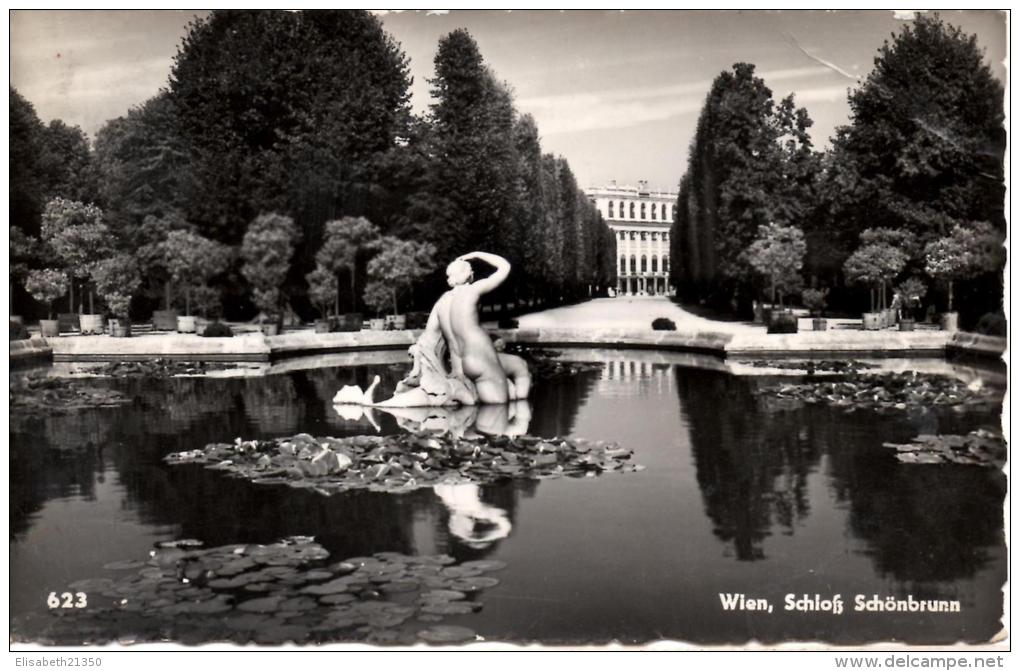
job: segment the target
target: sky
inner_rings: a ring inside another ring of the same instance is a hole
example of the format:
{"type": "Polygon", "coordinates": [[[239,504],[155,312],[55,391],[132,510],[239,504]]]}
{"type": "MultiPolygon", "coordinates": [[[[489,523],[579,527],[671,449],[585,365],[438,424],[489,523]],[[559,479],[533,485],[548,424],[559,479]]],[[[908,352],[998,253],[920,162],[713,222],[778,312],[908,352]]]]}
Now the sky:
{"type": "MultiPolygon", "coordinates": [[[[685,170],[687,152],[702,104],[714,77],[738,62],[751,62],[778,99],[792,92],[814,121],[811,133],[816,146],[825,147],[835,128],[848,122],[847,91],[871,70],[878,48],[915,15],[909,11],[588,11],[446,11],[387,12],[380,15],[384,27],[401,45],[410,61],[414,110],[427,111],[435,51],[441,35],[465,27],[478,42],[481,53],[498,78],[511,86],[518,110],[535,116],[544,150],[567,157],[582,187],[597,186],[613,180],[626,185],[645,179],[654,189],[673,190],[685,170]]],[[[189,22],[203,11],[79,11],[12,11],[10,26],[11,84],[33,104],[44,122],[56,118],[83,128],[92,138],[104,123],[159,92],[166,85],[171,63],[189,22]]],[[[1004,13],[991,11],[942,11],[943,18],[976,36],[995,75],[1006,81],[1006,19],[1004,13]]]]}

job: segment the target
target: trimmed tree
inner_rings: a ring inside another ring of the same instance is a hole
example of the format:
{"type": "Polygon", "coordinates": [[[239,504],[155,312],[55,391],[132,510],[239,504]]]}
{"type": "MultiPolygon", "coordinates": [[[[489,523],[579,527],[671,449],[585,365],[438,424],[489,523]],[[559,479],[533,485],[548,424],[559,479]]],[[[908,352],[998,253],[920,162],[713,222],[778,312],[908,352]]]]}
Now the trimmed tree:
{"type": "Polygon", "coordinates": [[[338,300],[339,292],[337,275],[329,269],[318,264],[315,269],[305,276],[309,286],[308,297],[324,319],[329,317],[329,310],[338,300]]]}
{"type": "Polygon", "coordinates": [[[183,287],[185,298],[185,315],[191,315],[191,306],[192,290],[197,287],[204,286],[211,278],[225,270],[230,261],[231,251],[229,247],[187,230],[175,230],[168,232],[163,246],[165,263],[171,283],[183,287]]]}
{"type": "Polygon", "coordinates": [[[759,226],[757,238],[745,252],[745,259],[757,273],[767,278],[770,284],[772,305],[775,305],[778,291],[779,305],[783,306],[783,296],[800,285],[801,279],[800,275],[807,246],[802,232],[797,226],[784,226],[773,223],[759,226]]]}
{"type": "Polygon", "coordinates": [[[392,303],[394,314],[398,313],[398,297],[417,282],[429,275],[435,267],[436,248],[432,244],[401,240],[390,237],[386,237],[381,240],[382,251],[371,260],[368,265],[369,284],[366,288],[365,299],[378,312],[382,312],[386,302],[381,297],[385,294],[392,303]]]}
{"type": "Polygon", "coordinates": [[[992,272],[1001,268],[1001,260],[1004,254],[1000,234],[987,222],[977,222],[971,226],[955,225],[948,236],[933,241],[925,247],[925,270],[932,278],[947,283],[948,297],[948,312],[953,312],[953,291],[954,281],[968,279],[985,272],[992,272]]]}
{"type": "Polygon", "coordinates": [[[130,254],[118,254],[98,262],[94,270],[94,279],[98,293],[104,298],[111,313],[115,317],[121,319],[127,319],[129,315],[130,304],[133,296],[141,286],[141,277],[137,260],[130,254]]]}
{"type": "Polygon", "coordinates": [[[884,307],[884,286],[902,271],[907,261],[907,256],[903,251],[891,245],[882,243],[865,244],[856,250],[844,263],[844,272],[848,280],[852,283],[868,285],[870,289],[870,300],[871,312],[875,311],[877,307],[884,307]],[[882,294],[881,300],[876,302],[876,295],[880,290],[882,294]]]}
{"type": "MultiPolygon", "coordinates": [[[[326,223],[322,247],[316,255],[317,266],[327,269],[337,275],[345,271],[350,272],[351,302],[352,311],[357,310],[357,296],[356,285],[357,267],[369,253],[378,249],[380,238],[380,230],[365,217],[344,217],[326,223]]],[[[339,290],[334,300],[336,313],[340,314],[339,290]]]]}
{"type": "MultiPolygon", "coordinates": [[[[90,280],[97,264],[109,255],[112,249],[112,235],[103,221],[103,213],[97,206],[56,197],[46,204],[42,217],[41,238],[74,279],[86,282],[90,280]]],[[[90,313],[95,313],[92,286],[88,288],[90,313]]],[[[74,309],[73,281],[70,299],[71,309],[74,309]]],[[[83,306],[79,303],[79,313],[83,312],[83,306]]]]}
{"type": "Polygon", "coordinates": [[[47,306],[49,319],[53,319],[53,303],[68,291],[68,280],[65,274],[59,270],[49,269],[42,269],[28,272],[25,283],[25,289],[33,298],[47,306]]]}
{"type": "Polygon", "coordinates": [[[241,249],[243,261],[241,272],[253,289],[253,299],[257,307],[270,317],[278,321],[282,315],[285,295],[282,290],[300,234],[291,217],[273,213],[259,215],[251,222],[243,238],[241,249]]]}

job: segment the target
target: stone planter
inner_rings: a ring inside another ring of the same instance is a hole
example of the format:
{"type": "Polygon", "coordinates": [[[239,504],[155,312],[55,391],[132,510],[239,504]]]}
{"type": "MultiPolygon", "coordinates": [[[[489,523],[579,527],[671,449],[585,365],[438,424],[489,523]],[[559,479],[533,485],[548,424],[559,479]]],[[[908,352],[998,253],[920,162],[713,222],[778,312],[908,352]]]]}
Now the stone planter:
{"type": "Polygon", "coordinates": [[[886,327],[892,327],[896,326],[898,322],[896,310],[890,308],[885,310],[886,316],[886,327]]]}
{"type": "Polygon", "coordinates": [[[196,333],[197,329],[197,317],[193,316],[178,316],[176,320],[176,330],[180,333],[196,333]]]}
{"type": "Polygon", "coordinates": [[[275,323],[264,323],[260,325],[263,335],[268,336],[275,336],[279,334],[279,325],[275,323]]]}
{"type": "Polygon", "coordinates": [[[942,331],[955,332],[958,330],[958,312],[946,312],[941,315],[941,327],[942,331]]]}
{"type": "Polygon", "coordinates": [[[882,313],[878,312],[874,313],[864,313],[862,316],[862,326],[863,330],[872,331],[881,330],[883,327],[883,318],[882,313]]]}
{"type": "Polygon", "coordinates": [[[405,315],[397,315],[392,318],[391,325],[394,330],[404,330],[406,327],[406,320],[405,315]]]}
{"type": "Polygon", "coordinates": [[[372,330],[377,331],[381,331],[385,330],[386,326],[386,320],[382,318],[374,318],[369,321],[371,331],[372,330]]]}
{"type": "Polygon", "coordinates": [[[104,320],[103,315],[84,314],[80,316],[80,328],[83,335],[103,334],[105,329],[104,320]]]}
{"type": "Polygon", "coordinates": [[[315,320],[314,325],[314,333],[329,333],[331,330],[331,321],[333,320],[326,318],[328,319],[319,319],[315,320]]]}
{"type": "Polygon", "coordinates": [[[110,335],[113,337],[129,337],[132,335],[131,330],[131,324],[129,319],[111,319],[109,323],[110,327],[110,335]]]}
{"type": "Polygon", "coordinates": [[[798,318],[792,312],[786,311],[773,311],[770,316],[768,324],[767,333],[772,334],[786,334],[798,332],[798,318]]]}
{"type": "Polygon", "coordinates": [[[178,312],[175,310],[157,310],[153,312],[152,322],[154,330],[163,331],[173,331],[177,329],[178,312]]]}
{"type": "Polygon", "coordinates": [[[823,318],[812,318],[812,327],[814,331],[827,331],[827,320],[823,318]]]}
{"type": "Polygon", "coordinates": [[[77,331],[80,327],[79,316],[75,313],[58,313],[57,318],[59,331],[62,332],[77,331]]]}
{"type": "Polygon", "coordinates": [[[899,331],[915,331],[915,321],[912,319],[902,319],[899,323],[899,331]]]}
{"type": "Polygon", "coordinates": [[[59,320],[54,320],[45,319],[39,321],[41,334],[43,338],[50,337],[57,337],[59,334],[59,320]]]}

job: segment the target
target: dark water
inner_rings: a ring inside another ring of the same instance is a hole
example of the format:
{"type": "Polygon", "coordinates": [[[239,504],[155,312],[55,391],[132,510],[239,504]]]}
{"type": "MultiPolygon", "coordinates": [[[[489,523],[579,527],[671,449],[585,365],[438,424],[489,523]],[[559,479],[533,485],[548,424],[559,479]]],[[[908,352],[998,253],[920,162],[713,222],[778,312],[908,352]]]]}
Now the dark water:
{"type": "MultiPolygon", "coordinates": [[[[257,486],[197,467],[166,466],[163,455],[236,437],[375,433],[368,422],[347,423],[334,413],[329,399],[342,384],[365,383],[378,371],[391,383],[398,376],[395,366],[325,367],[243,379],[116,380],[103,382],[134,396],[127,407],[48,417],[11,416],[10,603],[13,622],[46,611],[46,595],[82,578],[111,577],[101,566],[114,560],[145,558],[155,542],[183,537],[200,539],[209,546],[248,542],[269,543],[289,535],[312,535],[338,559],[386,550],[415,554],[450,553],[458,559],[494,558],[507,562],[498,586],[484,590],[482,612],[447,618],[447,623],[467,625],[489,640],[559,643],[640,642],[668,639],[700,643],[799,640],[941,643],[988,640],[998,632],[1006,565],[1002,507],[1006,481],[1000,472],[979,467],[899,465],[882,441],[905,442],[919,433],[958,433],[999,423],[988,413],[927,412],[893,417],[821,407],[774,408],[751,393],[772,380],[671,363],[653,354],[590,351],[580,356],[605,365],[536,381],[529,434],[609,439],[631,448],[646,471],[578,480],[512,481],[480,488],[478,503],[511,525],[506,538],[472,543],[457,534],[456,511],[430,489],[400,496],[359,491],[327,498],[290,488],[257,486]],[[940,614],[851,612],[854,594],[959,600],[962,612],[940,614]],[[847,610],[841,615],[784,612],[782,599],[788,594],[841,594],[847,610]],[[719,593],[742,593],[772,601],[773,614],[723,611],[719,593]]],[[[392,417],[379,416],[382,432],[400,431],[392,417]]]]}

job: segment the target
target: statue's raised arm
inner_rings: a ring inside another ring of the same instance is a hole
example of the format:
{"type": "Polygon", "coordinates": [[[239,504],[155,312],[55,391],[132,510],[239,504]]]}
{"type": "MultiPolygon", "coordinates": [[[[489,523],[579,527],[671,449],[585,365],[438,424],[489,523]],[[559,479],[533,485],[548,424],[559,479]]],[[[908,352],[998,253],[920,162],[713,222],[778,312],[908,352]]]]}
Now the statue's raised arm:
{"type": "Polygon", "coordinates": [[[471,287],[480,294],[487,293],[495,289],[502,284],[508,276],[512,265],[504,258],[498,255],[479,251],[475,251],[461,256],[456,260],[463,261],[467,261],[471,259],[478,259],[486,262],[493,266],[495,270],[491,275],[483,279],[477,280],[471,283],[471,287]]]}

